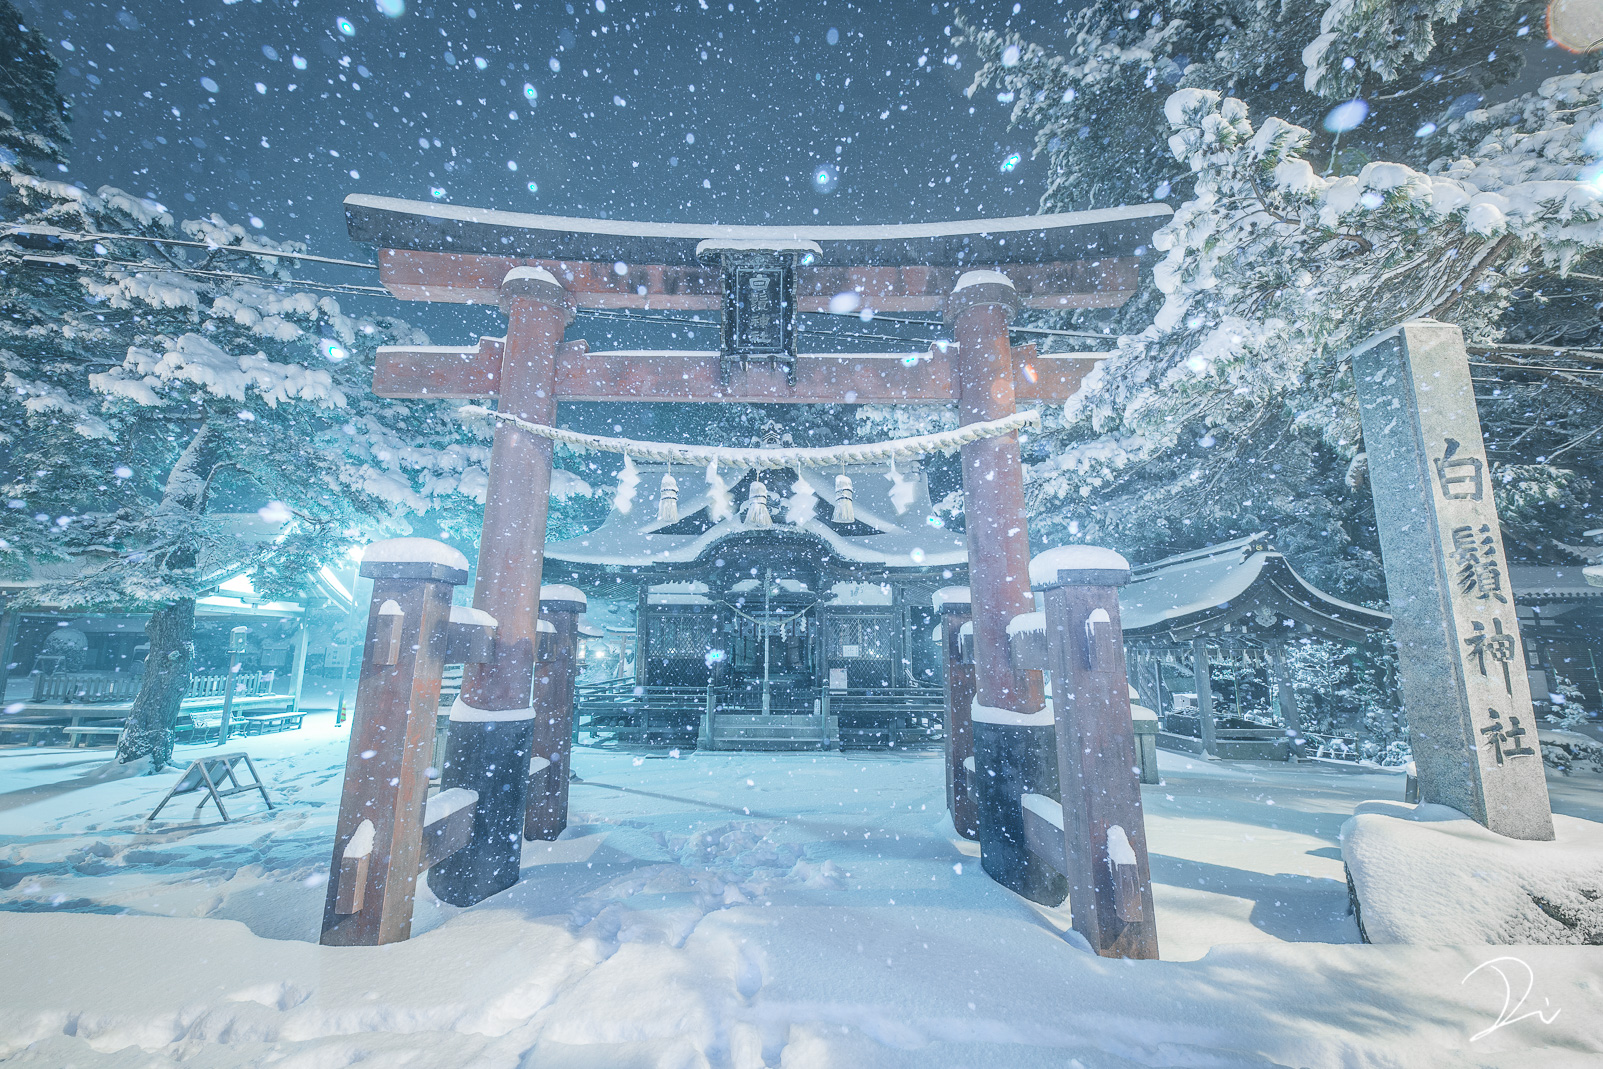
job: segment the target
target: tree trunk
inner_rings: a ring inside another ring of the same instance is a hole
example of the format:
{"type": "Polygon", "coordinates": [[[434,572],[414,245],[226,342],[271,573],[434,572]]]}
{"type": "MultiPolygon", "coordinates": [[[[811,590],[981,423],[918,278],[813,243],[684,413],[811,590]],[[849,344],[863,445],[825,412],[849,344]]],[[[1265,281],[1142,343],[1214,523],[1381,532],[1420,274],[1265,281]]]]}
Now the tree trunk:
{"type": "MultiPolygon", "coordinates": [[[[176,719],[188,687],[193,655],[195,598],[178,599],[156,611],[145,628],[149,641],[145,676],[119,739],[116,762],[126,763],[150,756],[150,773],[155,774],[171,762],[176,719]]],[[[203,423],[180,455],[168,477],[159,510],[193,519],[204,511],[218,443],[209,425],[203,423]]],[[[195,568],[198,555],[194,545],[186,539],[168,553],[163,568],[170,573],[187,573],[195,568]]]]}
{"type": "Polygon", "coordinates": [[[193,643],[195,603],[193,599],[185,599],[164,607],[153,614],[145,629],[149,642],[146,670],[140,691],[133,704],[118,743],[116,762],[125,763],[149,756],[151,760],[150,773],[156,773],[170,763],[174,747],[174,730],[182,700],[187,692],[194,653],[193,643]]]}

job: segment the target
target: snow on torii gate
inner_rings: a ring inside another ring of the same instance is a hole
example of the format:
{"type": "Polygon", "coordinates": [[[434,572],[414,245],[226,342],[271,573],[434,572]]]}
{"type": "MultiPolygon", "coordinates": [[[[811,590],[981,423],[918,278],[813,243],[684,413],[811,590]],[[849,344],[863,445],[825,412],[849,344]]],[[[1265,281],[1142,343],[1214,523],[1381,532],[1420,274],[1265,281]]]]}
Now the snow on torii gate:
{"type": "MultiPolygon", "coordinates": [[[[400,299],[498,305],[508,317],[508,335],[467,346],[380,349],[374,392],[392,398],[497,398],[498,409],[532,423],[554,426],[557,402],[956,403],[964,425],[1010,416],[1020,401],[1061,402],[1071,396],[1093,363],[1084,357],[1043,356],[1008,343],[1008,322],[1017,310],[1119,307],[1136,292],[1135,253],[1172,210],[1159,204],[997,220],[893,226],[730,227],[560,218],[355,195],[345,199],[350,237],[377,247],[382,284],[400,299]],[[941,312],[953,326],[957,344],[913,356],[796,354],[794,313],[827,311],[834,295],[850,291],[878,312],[941,312]],[[578,308],[724,312],[724,352],[590,352],[583,340],[561,341],[578,308]],[[780,310],[775,331],[748,320],[770,297],[780,310]]],[[[450,736],[444,786],[479,790],[471,843],[430,870],[429,886],[449,903],[472,904],[517,882],[527,789],[565,798],[564,784],[524,779],[538,717],[532,697],[552,444],[502,420],[495,429],[473,604],[500,622],[490,660],[467,666],[450,736]]],[[[976,704],[1001,715],[1038,713],[1044,706],[1041,673],[1014,669],[1007,625],[1033,608],[1020,455],[1016,434],[972,442],[961,449],[974,636],[976,704]]],[[[1049,897],[1058,877],[1022,848],[1017,799],[981,800],[982,863],[993,878],[1030,897],[1049,897]]],[[[1021,732],[999,730],[987,751],[1021,771],[1038,766],[1021,732]]],[[[568,732],[540,732],[541,742],[559,748],[548,767],[565,770],[568,732]]],[[[948,716],[966,722],[970,710],[953,708],[948,716]]],[[[949,748],[950,763],[968,755],[949,748]]]]}

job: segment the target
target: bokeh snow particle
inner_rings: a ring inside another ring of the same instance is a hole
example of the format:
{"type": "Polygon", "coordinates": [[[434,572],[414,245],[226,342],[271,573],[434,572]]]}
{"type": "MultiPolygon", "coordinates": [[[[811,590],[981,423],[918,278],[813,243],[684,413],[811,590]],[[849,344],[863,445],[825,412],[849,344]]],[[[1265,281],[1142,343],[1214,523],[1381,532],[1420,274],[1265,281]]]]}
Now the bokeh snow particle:
{"type": "Polygon", "coordinates": [[[201,85],[208,93],[215,94],[219,92],[220,88],[217,82],[209,77],[203,77],[199,80],[201,85]]]}
{"type": "Polygon", "coordinates": [[[827,31],[825,36],[826,42],[830,45],[838,44],[840,37],[838,29],[834,27],[830,27],[827,31]]]}
{"type": "Polygon", "coordinates": [[[376,8],[382,14],[391,18],[398,18],[405,13],[406,7],[405,0],[376,0],[376,8]]]}
{"type": "Polygon", "coordinates": [[[349,18],[341,17],[336,20],[336,25],[339,31],[343,36],[350,37],[354,36],[356,32],[356,28],[349,18]]]}
{"type": "Polygon", "coordinates": [[[1021,53],[1020,47],[1016,44],[1010,44],[1003,50],[1001,58],[1002,65],[1009,68],[1017,66],[1020,63],[1021,53]]]}
{"type": "Polygon", "coordinates": [[[1340,133],[1355,129],[1364,122],[1370,111],[1369,105],[1364,100],[1354,99],[1335,106],[1327,114],[1324,120],[1324,126],[1329,132],[1340,133]]]}

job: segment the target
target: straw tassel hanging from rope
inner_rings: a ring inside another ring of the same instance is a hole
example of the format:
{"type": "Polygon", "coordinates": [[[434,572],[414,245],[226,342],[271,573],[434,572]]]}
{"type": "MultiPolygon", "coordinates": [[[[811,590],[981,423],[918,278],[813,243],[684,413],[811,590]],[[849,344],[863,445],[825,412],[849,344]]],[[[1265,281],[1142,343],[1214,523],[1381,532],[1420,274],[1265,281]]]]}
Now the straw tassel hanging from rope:
{"type": "Polygon", "coordinates": [[[677,481],[671,473],[663,474],[659,489],[658,508],[658,522],[663,523],[673,523],[679,520],[678,504],[678,486],[677,481]]]}
{"type": "Polygon", "coordinates": [[[768,493],[765,485],[760,480],[754,480],[750,487],[746,510],[745,522],[748,526],[759,527],[772,526],[772,519],[768,506],[768,493]]]}
{"type": "Polygon", "coordinates": [[[842,473],[835,478],[835,500],[832,521],[839,524],[855,523],[854,492],[852,480],[848,475],[842,473]]]}

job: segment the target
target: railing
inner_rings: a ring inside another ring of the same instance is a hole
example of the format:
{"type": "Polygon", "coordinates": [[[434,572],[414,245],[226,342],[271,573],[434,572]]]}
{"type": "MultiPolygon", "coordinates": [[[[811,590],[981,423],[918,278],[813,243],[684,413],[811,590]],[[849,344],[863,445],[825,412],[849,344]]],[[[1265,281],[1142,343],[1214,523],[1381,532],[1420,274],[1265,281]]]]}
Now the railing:
{"type": "Polygon", "coordinates": [[[274,670],[213,675],[192,675],[184,700],[197,699],[203,700],[210,699],[221,700],[228,693],[230,679],[234,684],[234,694],[236,698],[261,696],[271,693],[275,674],[274,670]]]}
{"type": "Polygon", "coordinates": [[[837,719],[841,745],[873,748],[887,747],[894,748],[931,745],[944,737],[945,703],[944,690],[921,686],[902,687],[849,688],[836,690],[823,688],[823,703],[829,714],[837,719]]]}
{"type": "Polygon", "coordinates": [[[700,687],[638,687],[630,677],[575,686],[574,714],[575,735],[587,731],[593,740],[603,735],[620,742],[667,744],[693,743],[706,701],[707,689],[700,687]]]}
{"type": "Polygon", "coordinates": [[[35,676],[32,700],[36,702],[49,701],[95,703],[131,700],[139,691],[143,676],[129,673],[85,672],[60,672],[35,676]]]}
{"type": "MultiPolygon", "coordinates": [[[[132,701],[141,690],[143,674],[116,672],[60,672],[35,676],[32,701],[94,704],[132,701]]],[[[184,699],[220,700],[226,695],[229,679],[235,680],[235,697],[253,697],[271,694],[275,672],[259,672],[191,676],[184,699]]]]}

